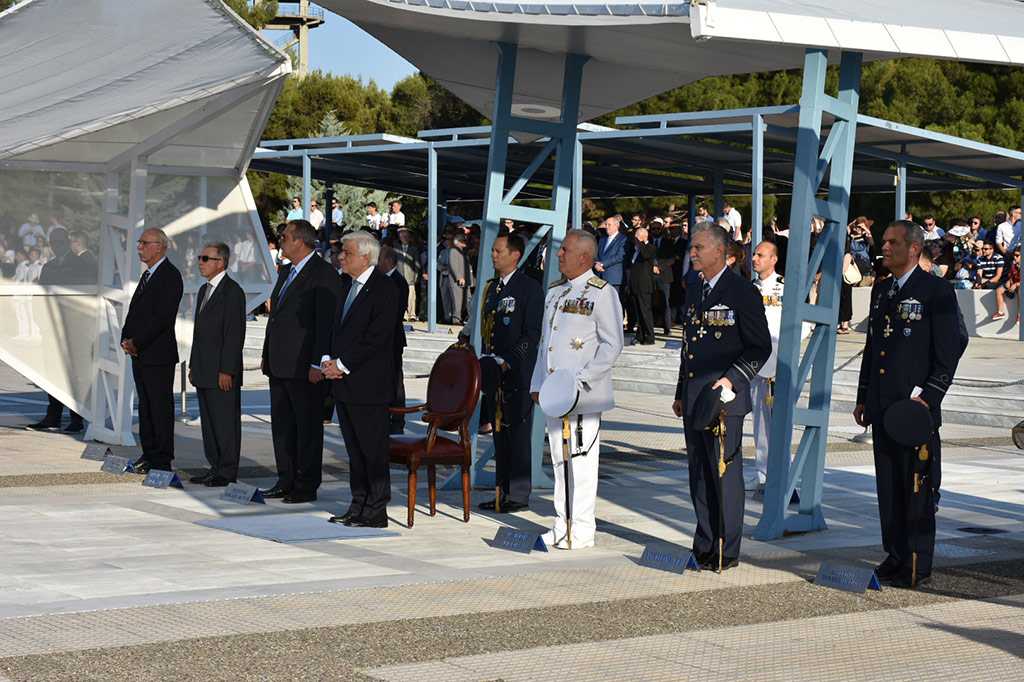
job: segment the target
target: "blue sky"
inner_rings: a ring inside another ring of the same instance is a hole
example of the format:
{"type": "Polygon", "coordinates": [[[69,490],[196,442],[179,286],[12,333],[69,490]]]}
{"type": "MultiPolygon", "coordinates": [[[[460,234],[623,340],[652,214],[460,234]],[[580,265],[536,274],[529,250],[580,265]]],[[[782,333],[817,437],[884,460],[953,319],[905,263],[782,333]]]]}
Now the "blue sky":
{"type": "MultiPolygon", "coordinates": [[[[337,75],[349,74],[366,82],[372,79],[385,90],[390,91],[396,82],[418,71],[411,64],[361,29],[342,17],[324,9],[325,23],[310,31],[310,70],[319,68],[337,75]]],[[[265,33],[272,42],[285,35],[284,31],[270,31],[265,33]]]]}

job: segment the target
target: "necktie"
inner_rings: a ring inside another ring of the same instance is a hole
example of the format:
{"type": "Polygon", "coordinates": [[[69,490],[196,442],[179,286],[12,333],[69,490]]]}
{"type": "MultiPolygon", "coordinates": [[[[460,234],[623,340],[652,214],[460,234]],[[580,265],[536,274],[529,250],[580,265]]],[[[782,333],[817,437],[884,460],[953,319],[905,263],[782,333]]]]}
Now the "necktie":
{"type": "Polygon", "coordinates": [[[138,293],[142,293],[146,286],[150,278],[150,272],[148,269],[142,274],[138,288],[138,293]]]}
{"type": "Polygon", "coordinates": [[[212,295],[214,290],[212,286],[206,285],[204,288],[204,293],[202,298],[200,302],[199,310],[200,314],[201,312],[212,295]]]}
{"type": "Polygon", "coordinates": [[[888,295],[890,299],[894,298],[898,294],[900,287],[898,281],[894,279],[893,284],[888,295]]]}
{"type": "Polygon", "coordinates": [[[361,283],[357,280],[353,280],[352,284],[343,309],[342,321],[344,321],[351,306],[356,297],[361,286],[361,283]]]}
{"type": "Polygon", "coordinates": [[[710,293],[712,288],[709,282],[705,281],[703,285],[703,292],[702,301],[706,300],[710,293]]]}
{"type": "Polygon", "coordinates": [[[279,301],[284,295],[286,291],[296,275],[297,270],[295,266],[293,265],[290,270],[285,282],[279,294],[279,301]]]}
{"type": "Polygon", "coordinates": [[[504,281],[501,279],[499,279],[497,284],[495,288],[495,295],[499,297],[504,287],[504,281]]]}

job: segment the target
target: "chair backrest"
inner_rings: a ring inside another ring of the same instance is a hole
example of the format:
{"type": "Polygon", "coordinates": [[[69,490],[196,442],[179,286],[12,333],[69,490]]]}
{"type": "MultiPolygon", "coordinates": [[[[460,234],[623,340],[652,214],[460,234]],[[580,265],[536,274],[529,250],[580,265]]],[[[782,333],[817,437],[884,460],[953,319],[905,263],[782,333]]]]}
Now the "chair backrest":
{"type": "MultiPolygon", "coordinates": [[[[464,409],[471,415],[479,400],[481,388],[481,374],[479,360],[471,346],[452,346],[441,354],[435,361],[429,377],[426,402],[428,411],[440,413],[453,413],[464,409]]],[[[438,427],[443,430],[451,431],[457,428],[462,419],[452,419],[439,422],[438,427]]]]}

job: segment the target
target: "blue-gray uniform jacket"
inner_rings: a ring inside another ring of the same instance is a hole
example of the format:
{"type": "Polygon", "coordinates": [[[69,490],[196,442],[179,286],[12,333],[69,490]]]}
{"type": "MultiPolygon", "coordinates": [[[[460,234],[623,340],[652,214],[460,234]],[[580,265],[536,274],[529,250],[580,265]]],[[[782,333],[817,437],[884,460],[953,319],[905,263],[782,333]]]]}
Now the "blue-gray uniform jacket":
{"type": "Polygon", "coordinates": [[[509,370],[503,377],[502,386],[506,389],[521,389],[529,387],[537,356],[544,306],[544,296],[540,284],[517,268],[498,294],[499,277],[492,278],[487,282],[482,309],[481,327],[482,331],[482,353],[501,356],[509,366],[509,370]]]}
{"type": "Polygon", "coordinates": [[[890,277],[879,281],[872,287],[868,335],[862,360],[858,385],[857,402],[866,406],[864,420],[870,424],[882,418],[891,403],[909,398],[915,386],[922,388],[920,396],[931,408],[932,419],[936,429],[941,423],[940,404],[952,382],[964,344],[959,311],[954,290],[948,282],[916,267],[902,288],[893,296],[889,295],[895,280],[890,277]]]}
{"type": "Polygon", "coordinates": [[[687,288],[684,309],[684,342],[675,399],[683,401],[684,415],[692,415],[696,398],[705,385],[724,377],[731,381],[736,398],[725,405],[726,416],[743,416],[751,411],[749,383],[771,355],[772,345],[761,294],[753,284],[726,267],[707,299],[703,301],[703,280],[687,288]]]}

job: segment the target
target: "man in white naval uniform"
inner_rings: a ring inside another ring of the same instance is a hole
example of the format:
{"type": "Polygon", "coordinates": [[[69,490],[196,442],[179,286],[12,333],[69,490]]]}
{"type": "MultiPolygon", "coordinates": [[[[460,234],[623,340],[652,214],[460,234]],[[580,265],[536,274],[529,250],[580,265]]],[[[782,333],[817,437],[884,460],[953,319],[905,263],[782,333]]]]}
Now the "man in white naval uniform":
{"type": "MultiPolygon", "coordinates": [[[[614,407],[611,370],[623,347],[622,309],[616,289],[591,272],[598,248],[595,238],[583,230],[569,230],[557,254],[559,270],[563,277],[550,286],[546,296],[540,347],[529,390],[535,402],[539,402],[539,393],[547,375],[558,369],[567,369],[575,373],[580,394],[576,405],[568,416],[572,433],[570,474],[572,525],[571,548],[579,549],[593,546],[596,525],[594,515],[598,478],[600,414],[614,407]]],[[[562,420],[547,417],[547,430],[555,477],[554,500],[556,517],[553,529],[542,536],[546,545],[567,549],[564,468],[559,464],[563,461],[562,420]]]]}
{"type": "MultiPolygon", "coordinates": [[[[746,483],[746,490],[755,490],[766,482],[766,474],[773,403],[774,379],[776,374],[778,347],[780,335],[784,285],[783,276],[775,272],[779,254],[777,246],[771,242],[760,242],[752,257],[752,266],[758,276],[753,283],[762,295],[772,346],[771,354],[758,373],[750,382],[755,450],[755,465],[756,471],[746,483]]],[[[804,322],[801,338],[808,336],[810,326],[804,322]]]]}

